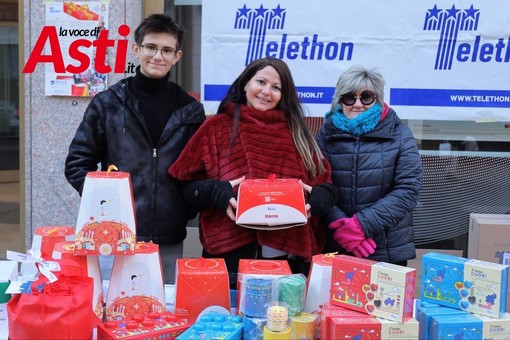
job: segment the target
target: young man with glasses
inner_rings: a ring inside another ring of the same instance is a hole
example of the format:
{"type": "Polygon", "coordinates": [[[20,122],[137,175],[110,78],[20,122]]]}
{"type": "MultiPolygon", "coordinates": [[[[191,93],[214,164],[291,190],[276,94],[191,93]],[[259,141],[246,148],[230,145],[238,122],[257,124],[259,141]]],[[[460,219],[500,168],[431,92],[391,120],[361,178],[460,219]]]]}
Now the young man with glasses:
{"type": "Polygon", "coordinates": [[[422,183],[422,166],[416,143],[411,130],[401,122],[395,111],[384,102],[384,79],[380,73],[360,66],[352,66],[341,75],[336,86],[331,109],[326,115],[324,124],[317,135],[317,141],[325,157],[330,163],[332,170],[332,180],[338,189],[339,198],[335,207],[331,209],[325,221],[327,225],[326,252],[337,252],[405,266],[408,260],[415,257],[414,232],[413,228],[412,211],[417,204],[422,183]]]}
{"type": "MultiPolygon", "coordinates": [[[[124,79],[94,97],[90,103],[71,143],[65,165],[65,175],[70,184],[81,194],[86,174],[97,170],[100,163],[103,171],[113,164],[121,171],[130,173],[136,210],[137,240],[158,243],[162,260],[165,283],[175,283],[175,260],[182,256],[187,222],[196,215],[196,211],[186,204],[181,195],[181,183],[168,175],[167,170],[179,156],[185,145],[205,119],[203,106],[178,85],[169,81],[170,69],[182,58],[183,29],[170,16],[163,14],[153,14],[143,20],[134,32],[135,40],[132,49],[139,62],[135,76],[124,79]]],[[[109,261],[102,259],[102,266],[108,266],[109,261]]]]}

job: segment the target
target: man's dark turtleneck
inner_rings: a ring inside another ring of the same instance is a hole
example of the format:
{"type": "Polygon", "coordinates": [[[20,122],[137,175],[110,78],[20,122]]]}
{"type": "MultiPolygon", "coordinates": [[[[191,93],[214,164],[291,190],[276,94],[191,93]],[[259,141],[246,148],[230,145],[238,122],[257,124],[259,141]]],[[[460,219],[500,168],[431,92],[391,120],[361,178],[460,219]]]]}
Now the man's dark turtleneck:
{"type": "Polygon", "coordinates": [[[144,119],[154,147],[156,147],[170,116],[174,109],[176,98],[176,92],[175,88],[169,81],[170,72],[162,78],[158,79],[150,78],[142,74],[140,70],[140,65],[136,69],[136,74],[130,84],[130,89],[137,95],[138,99],[140,112],[144,119]]]}

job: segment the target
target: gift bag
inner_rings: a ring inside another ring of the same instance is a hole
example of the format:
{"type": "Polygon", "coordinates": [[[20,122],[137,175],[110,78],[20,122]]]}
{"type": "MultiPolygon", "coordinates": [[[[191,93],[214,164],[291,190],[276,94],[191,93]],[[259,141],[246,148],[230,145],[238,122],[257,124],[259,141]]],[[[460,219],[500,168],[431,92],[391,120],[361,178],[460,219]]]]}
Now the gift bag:
{"type": "Polygon", "coordinates": [[[122,255],[133,254],[136,241],[135,213],[133,196],[129,172],[112,172],[109,167],[109,171],[101,171],[89,172],[85,179],[76,227],[75,255],[122,255]]]}
{"type": "Polygon", "coordinates": [[[92,311],[93,279],[89,277],[60,275],[57,281],[51,283],[44,279],[39,279],[32,284],[32,294],[15,294],[7,304],[9,339],[92,339],[95,317],[92,311]]]}
{"type": "Polygon", "coordinates": [[[75,246],[74,241],[65,241],[56,243],[53,250],[52,259],[59,260],[65,259],[76,262],[80,266],[82,275],[88,276],[94,279],[94,283],[93,302],[92,307],[99,321],[102,321],[104,309],[104,300],[102,282],[101,274],[99,264],[99,256],[95,256],[91,255],[87,256],[78,255],[74,255],[74,250],[75,246]]]}
{"type": "Polygon", "coordinates": [[[107,321],[125,319],[138,314],[144,315],[153,312],[160,312],[165,310],[165,295],[161,261],[159,254],[159,248],[157,244],[151,243],[137,242],[135,248],[135,254],[127,256],[116,256],[114,262],[106,299],[106,317],[107,321]]]}

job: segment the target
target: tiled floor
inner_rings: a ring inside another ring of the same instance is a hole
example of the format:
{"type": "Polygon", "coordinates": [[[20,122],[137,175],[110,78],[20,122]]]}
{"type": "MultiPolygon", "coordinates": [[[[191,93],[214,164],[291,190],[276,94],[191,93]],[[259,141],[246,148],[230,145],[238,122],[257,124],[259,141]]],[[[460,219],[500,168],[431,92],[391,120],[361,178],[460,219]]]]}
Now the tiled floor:
{"type": "Polygon", "coordinates": [[[11,172],[0,172],[0,259],[4,259],[7,250],[11,250],[15,251],[24,252],[22,245],[23,236],[20,230],[20,185],[17,173],[11,172]]]}

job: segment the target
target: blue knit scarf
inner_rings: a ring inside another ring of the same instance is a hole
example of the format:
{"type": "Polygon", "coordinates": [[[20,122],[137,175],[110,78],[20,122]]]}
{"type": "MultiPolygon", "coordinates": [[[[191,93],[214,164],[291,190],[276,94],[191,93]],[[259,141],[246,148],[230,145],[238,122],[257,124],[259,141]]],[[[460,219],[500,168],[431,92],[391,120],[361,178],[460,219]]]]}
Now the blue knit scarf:
{"type": "Polygon", "coordinates": [[[376,102],[371,108],[352,119],[347,118],[342,111],[340,106],[338,103],[335,107],[334,112],[330,111],[326,114],[325,119],[332,115],[332,121],[335,126],[336,127],[341,130],[350,133],[355,136],[360,136],[365,134],[374,130],[381,118],[382,108],[380,104],[376,102]]]}

